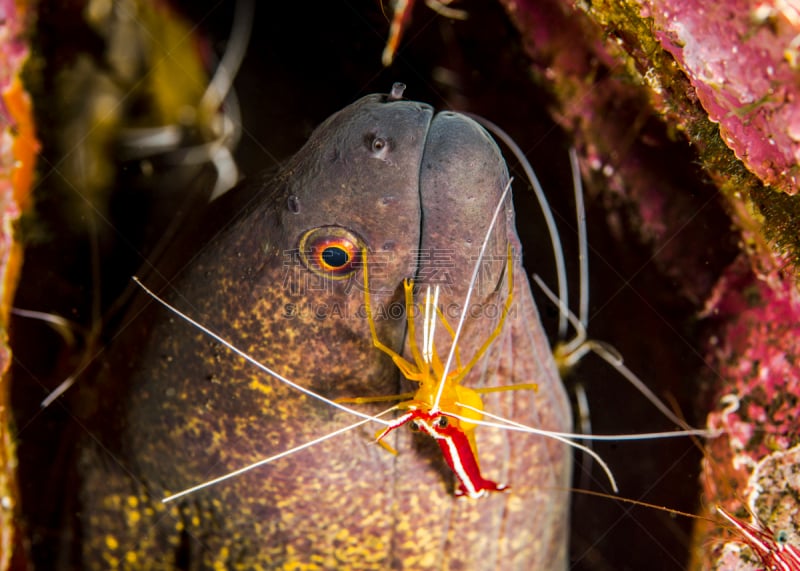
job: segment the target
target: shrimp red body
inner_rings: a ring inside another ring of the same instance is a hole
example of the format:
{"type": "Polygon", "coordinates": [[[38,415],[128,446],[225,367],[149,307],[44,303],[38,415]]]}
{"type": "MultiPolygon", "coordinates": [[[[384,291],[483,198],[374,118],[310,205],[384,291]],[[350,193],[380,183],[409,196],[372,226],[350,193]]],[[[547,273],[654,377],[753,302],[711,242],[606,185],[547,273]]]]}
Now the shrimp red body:
{"type": "Polygon", "coordinates": [[[505,485],[486,479],[481,475],[479,465],[467,434],[456,425],[457,420],[442,413],[430,413],[420,409],[413,409],[397,419],[378,436],[379,441],[395,429],[407,424],[435,439],[439,446],[448,465],[455,474],[459,481],[459,485],[456,491],[457,496],[465,495],[471,498],[479,498],[491,491],[502,491],[509,488],[505,485]]]}

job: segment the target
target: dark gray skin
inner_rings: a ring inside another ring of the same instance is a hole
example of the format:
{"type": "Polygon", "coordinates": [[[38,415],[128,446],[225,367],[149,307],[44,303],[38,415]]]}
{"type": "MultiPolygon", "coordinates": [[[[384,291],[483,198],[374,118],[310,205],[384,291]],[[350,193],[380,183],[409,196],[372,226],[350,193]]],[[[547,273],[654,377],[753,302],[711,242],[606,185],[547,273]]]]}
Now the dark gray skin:
{"type": "MultiPolygon", "coordinates": [[[[160,498],[308,441],[359,420],[282,385],[191,326],[152,303],[125,326],[84,405],[93,436],[80,445],[82,568],[223,569],[565,569],[570,453],[562,444],[540,437],[478,427],[479,458],[485,476],[510,484],[510,490],[476,500],[454,497],[454,480],[432,439],[400,428],[389,439],[400,453],[395,457],[374,444],[375,424],[348,433],[165,506],[160,498]]],[[[329,398],[390,395],[413,389],[386,355],[375,349],[363,311],[363,274],[358,265],[340,281],[318,277],[295,252],[306,232],[351,236],[370,250],[370,289],[380,340],[400,352],[407,343],[405,318],[393,319],[385,309],[403,301],[402,279],[418,275],[419,284],[444,283],[440,303],[449,309],[463,303],[474,262],[508,177],[503,159],[488,135],[470,119],[390,96],[367,96],[328,119],[275,178],[259,186],[255,204],[184,269],[167,296],[170,302],[279,373],[329,398]]],[[[519,251],[510,198],[492,235],[490,253],[471,303],[498,309],[505,303],[509,273],[514,279],[514,306],[502,332],[463,383],[471,388],[537,381],[540,389],[486,395],[486,409],[536,427],[564,431],[571,427],[570,411],[520,263],[507,271],[507,243],[519,251]]],[[[469,317],[458,345],[466,362],[495,327],[498,311],[483,311],[469,317]]],[[[436,337],[443,360],[452,340],[441,326],[436,337]]],[[[388,405],[372,404],[359,409],[374,414],[388,405]]],[[[459,315],[447,317],[454,328],[459,315]]]]}

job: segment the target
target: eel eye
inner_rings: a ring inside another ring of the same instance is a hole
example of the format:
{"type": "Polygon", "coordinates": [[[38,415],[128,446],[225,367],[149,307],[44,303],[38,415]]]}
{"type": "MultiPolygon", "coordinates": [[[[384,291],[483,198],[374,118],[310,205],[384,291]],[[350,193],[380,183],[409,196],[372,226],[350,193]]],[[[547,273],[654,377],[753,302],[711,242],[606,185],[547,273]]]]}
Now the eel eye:
{"type": "Polygon", "coordinates": [[[421,429],[419,424],[417,420],[413,420],[409,423],[409,427],[411,431],[416,432],[420,431],[421,429]]]}
{"type": "Polygon", "coordinates": [[[299,249],[301,259],[308,268],[318,274],[335,279],[343,279],[355,273],[360,266],[361,248],[362,241],[354,234],[344,228],[332,226],[314,228],[304,233],[300,240],[299,249]]]}
{"type": "Polygon", "coordinates": [[[339,242],[321,246],[315,253],[319,256],[318,262],[320,266],[327,270],[334,271],[340,271],[347,268],[353,257],[353,245],[349,243],[339,242]]]}
{"type": "Polygon", "coordinates": [[[435,426],[438,428],[445,428],[449,425],[449,421],[447,417],[444,416],[440,416],[436,418],[435,422],[435,426]]]}

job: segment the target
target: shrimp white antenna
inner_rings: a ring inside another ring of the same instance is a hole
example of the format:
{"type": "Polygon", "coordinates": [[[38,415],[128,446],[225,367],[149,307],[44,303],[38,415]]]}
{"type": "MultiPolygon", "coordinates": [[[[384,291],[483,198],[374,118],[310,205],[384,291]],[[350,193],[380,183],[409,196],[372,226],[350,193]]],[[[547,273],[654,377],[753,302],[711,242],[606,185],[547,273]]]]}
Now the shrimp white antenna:
{"type": "MultiPolygon", "coordinates": [[[[89,238],[89,252],[91,263],[91,323],[88,329],[81,331],[84,347],[81,353],[80,360],[73,372],[56,387],[40,404],[41,409],[49,407],[52,403],[73,386],[85,369],[89,366],[96,356],[92,351],[94,344],[100,336],[102,326],[101,303],[100,249],[98,239],[97,218],[97,210],[87,201],[86,206],[91,208],[86,210],[86,220],[89,238]]],[[[76,340],[73,331],[84,329],[57,316],[35,311],[20,309],[15,311],[12,307],[12,313],[22,316],[46,321],[58,331],[68,346],[72,346],[76,340]]],[[[76,157],[80,166],[78,175],[83,182],[82,187],[86,187],[87,167],[86,154],[80,145],[76,150],[76,157]]]]}
{"type": "Polygon", "coordinates": [[[274,371],[208,328],[204,326],[168,303],[144,285],[137,277],[133,276],[132,280],[152,298],[177,316],[194,326],[207,335],[223,345],[233,352],[279,381],[306,395],[323,402],[333,407],[366,420],[378,422],[387,426],[391,426],[390,422],[369,415],[343,405],[333,400],[329,399],[294,382],[274,371]]]}
{"type": "Polygon", "coordinates": [[[12,307],[10,313],[18,316],[41,321],[50,325],[62,338],[67,345],[73,345],[76,341],[74,331],[80,329],[79,325],[59,315],[41,311],[12,307]]]}
{"type": "Polygon", "coordinates": [[[464,302],[464,311],[462,311],[454,334],[453,339],[438,387],[436,396],[431,409],[432,414],[439,411],[439,407],[448,373],[450,369],[457,347],[457,343],[464,325],[471,296],[476,284],[481,263],[484,257],[490,237],[500,213],[504,206],[505,200],[511,188],[513,177],[511,177],[506,184],[503,192],[494,211],[491,221],[485,236],[474,267],[464,302]]]}
{"type": "Polygon", "coordinates": [[[571,344],[580,339],[579,347],[567,354],[566,365],[572,365],[588,352],[592,351],[608,363],[624,377],[663,414],[671,421],[685,430],[689,431],[694,430],[668,408],[637,375],[624,365],[621,355],[611,346],[605,343],[590,340],[586,340],[586,330],[571,311],[564,306],[538,275],[533,275],[534,280],[551,302],[557,305],[560,311],[567,315],[571,324],[578,330],[578,336],[571,344]]]}
{"type": "MultiPolygon", "coordinates": [[[[571,147],[569,151],[570,162],[573,184],[573,190],[578,228],[579,268],[579,309],[577,321],[561,311],[573,326],[576,332],[575,338],[568,342],[563,342],[557,352],[563,356],[563,367],[571,367],[587,353],[589,349],[585,344],[587,337],[589,290],[588,244],[582,180],[577,155],[575,148],[571,147]]],[[[562,307],[568,307],[568,303],[564,302],[562,307]]],[[[616,349],[611,351],[618,355],[616,349]]],[[[560,311],[562,304],[558,304],[560,311]]],[[[619,356],[619,362],[623,358],[619,356]]]]}
{"type": "Polygon", "coordinates": [[[553,432],[541,429],[530,427],[486,412],[465,404],[457,403],[463,408],[471,410],[483,415],[500,421],[501,423],[472,419],[449,413],[447,414],[462,421],[483,426],[487,426],[505,430],[516,431],[548,437],[581,451],[595,459],[601,466],[607,477],[612,488],[616,494],[619,490],[613,473],[608,465],[598,454],[588,447],[571,440],[582,436],[566,433],[553,432]]]}
{"type": "Polygon", "coordinates": [[[49,407],[54,402],[70,388],[74,385],[80,374],[83,370],[81,370],[70,375],[65,379],[41,401],[40,406],[43,409],[49,407]]]}
{"type": "Polygon", "coordinates": [[[163,498],[161,503],[167,503],[209,487],[285,457],[289,456],[304,449],[312,447],[324,441],[357,428],[373,420],[378,420],[377,417],[381,416],[395,409],[395,406],[380,413],[374,417],[367,418],[324,435],[285,451],[263,459],[219,477],[181,491],[163,498]]]}
{"type": "MultiPolygon", "coordinates": [[[[51,326],[51,328],[59,334],[64,342],[68,346],[73,346],[76,342],[76,338],[75,331],[81,329],[79,325],[59,315],[35,310],[30,310],[12,307],[10,311],[11,314],[44,322],[51,326]]],[[[82,369],[79,365],[77,370],[65,379],[52,391],[48,395],[40,404],[40,408],[46,408],[72,386],[77,379],[82,369]]]]}
{"type": "MultiPolygon", "coordinates": [[[[466,112],[461,112],[479,123],[507,146],[522,167],[532,187],[543,214],[548,230],[553,250],[556,266],[558,296],[568,306],[568,297],[565,262],[563,250],[558,230],[551,210],[543,189],[531,165],[517,143],[501,128],[491,121],[481,116],[466,112]]],[[[567,331],[567,318],[560,314],[558,332],[559,338],[563,338],[567,331]]]]}
{"type": "Polygon", "coordinates": [[[429,285],[426,290],[426,301],[423,328],[423,361],[427,364],[432,363],[434,338],[437,313],[436,310],[438,303],[440,288],[437,283],[434,288],[434,295],[431,302],[430,287],[429,285]]]}
{"type": "MultiPolygon", "coordinates": [[[[578,224],[579,270],[579,309],[578,316],[585,329],[588,325],[589,282],[588,267],[588,244],[585,207],[584,203],[582,178],[580,172],[580,167],[575,147],[570,147],[569,155],[572,177],[577,220],[578,224]]],[[[564,305],[568,306],[565,300],[564,305]]]]}
{"type": "Polygon", "coordinates": [[[249,44],[254,20],[255,2],[251,0],[238,0],[235,7],[234,18],[229,41],[219,65],[200,102],[199,107],[209,111],[218,110],[225,101],[226,111],[217,115],[219,135],[217,141],[213,141],[207,152],[208,156],[215,168],[218,176],[209,200],[213,200],[226,192],[236,184],[239,173],[237,165],[231,151],[238,143],[241,133],[241,118],[238,99],[232,87],[234,79],[239,71],[249,44]]]}
{"type": "Polygon", "coordinates": [[[254,17],[255,4],[253,0],[237,0],[235,7],[234,18],[230,38],[228,44],[218,67],[201,100],[200,106],[205,109],[214,110],[220,106],[230,91],[234,80],[244,58],[250,39],[254,17]]]}
{"type": "Polygon", "coordinates": [[[574,441],[576,439],[598,441],[632,441],[684,437],[689,436],[716,437],[720,432],[702,429],[687,429],[679,431],[630,434],[598,435],[591,435],[552,431],[534,428],[488,412],[460,402],[456,404],[462,408],[473,411],[499,422],[493,422],[464,417],[457,414],[447,413],[448,416],[477,425],[532,434],[555,439],[587,454],[597,461],[603,468],[615,492],[618,491],[614,477],[610,469],[603,459],[593,450],[574,441]]]}

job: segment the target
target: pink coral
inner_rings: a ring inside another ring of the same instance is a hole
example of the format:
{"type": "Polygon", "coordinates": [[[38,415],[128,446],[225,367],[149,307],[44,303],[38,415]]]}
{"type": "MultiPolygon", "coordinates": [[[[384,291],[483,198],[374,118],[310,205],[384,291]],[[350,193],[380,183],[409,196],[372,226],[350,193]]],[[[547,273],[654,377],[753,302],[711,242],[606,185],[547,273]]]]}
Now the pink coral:
{"type": "Polygon", "coordinates": [[[21,210],[28,201],[38,143],[35,137],[29,99],[18,77],[27,54],[27,46],[21,37],[25,26],[25,12],[23,4],[9,0],[0,0],[0,332],[0,436],[0,542],[0,570],[5,570],[11,564],[17,530],[14,515],[17,502],[16,481],[16,454],[9,427],[9,381],[7,373],[11,358],[7,343],[7,324],[11,301],[16,287],[21,259],[21,247],[14,237],[12,225],[19,217],[21,210]]]}
{"type": "MultiPolygon", "coordinates": [[[[719,282],[716,294],[706,313],[722,321],[720,341],[709,351],[708,363],[723,382],[718,384],[719,407],[708,416],[709,428],[721,430],[725,434],[709,447],[709,455],[706,459],[705,495],[713,505],[718,503],[730,510],[742,509],[745,498],[750,497],[748,509],[764,524],[788,534],[795,542],[800,536],[797,524],[800,507],[797,503],[797,476],[792,474],[800,441],[800,371],[797,366],[800,353],[797,341],[800,337],[800,294],[792,280],[758,279],[742,257],[719,282]]],[[[741,556],[743,563],[751,555],[743,551],[741,556]]],[[[720,531],[708,530],[715,535],[720,531]]]]}
{"type": "Polygon", "coordinates": [[[798,191],[797,165],[800,154],[800,84],[796,81],[800,63],[800,13],[794,4],[785,0],[710,2],[687,0],[676,2],[651,0],[642,3],[642,16],[652,18],[656,37],[680,64],[695,89],[698,98],[712,121],[719,123],[722,137],[740,160],[765,183],[790,194],[798,191]]]}

